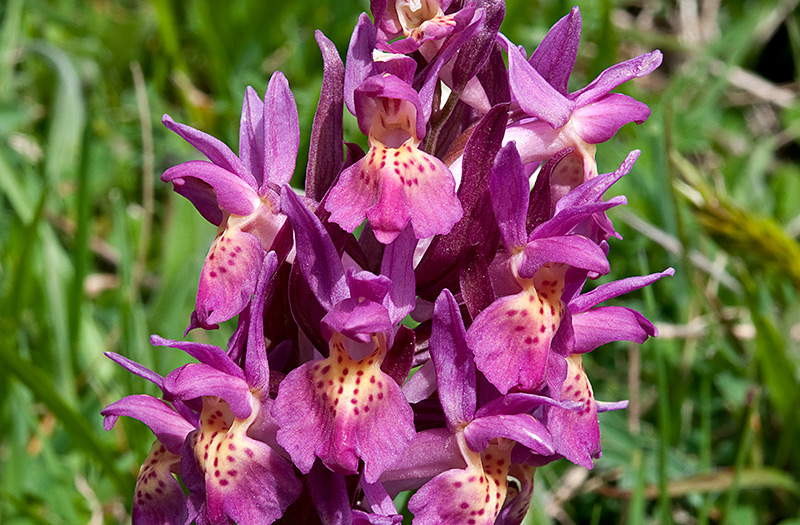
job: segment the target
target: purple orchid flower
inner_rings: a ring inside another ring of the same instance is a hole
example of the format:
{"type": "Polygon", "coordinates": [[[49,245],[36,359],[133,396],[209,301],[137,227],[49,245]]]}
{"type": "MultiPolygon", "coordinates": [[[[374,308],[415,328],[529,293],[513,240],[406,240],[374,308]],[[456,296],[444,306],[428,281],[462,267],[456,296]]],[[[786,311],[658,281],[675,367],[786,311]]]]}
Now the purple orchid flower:
{"type": "MultiPolygon", "coordinates": [[[[132,417],[145,423],[156,434],[156,439],[138,474],[134,493],[132,519],[133,525],[182,525],[195,518],[189,514],[186,497],[180,485],[173,475],[179,473],[182,446],[187,436],[197,428],[198,416],[181,402],[175,402],[171,405],[164,401],[148,395],[131,395],[107,406],[102,412],[105,430],[111,430],[120,416],[132,417]]],[[[164,378],[158,374],[141,365],[113,352],[107,352],[106,356],[133,373],[150,381],[164,391],[164,378]]]]}
{"type": "Polygon", "coordinates": [[[571,93],[567,93],[567,82],[575,62],[581,27],[580,11],[576,6],[570,13],[554,25],[528,61],[524,52],[505,38],[501,38],[508,51],[509,80],[512,94],[522,113],[522,117],[514,116],[507,130],[506,141],[516,141],[523,163],[544,161],[559,151],[569,147],[575,148],[574,154],[582,158],[585,180],[597,175],[595,159],[596,144],[607,141],[624,125],[630,122],[642,123],[650,116],[650,110],[646,105],[626,95],[609,92],[628,80],[648,75],[662,63],[662,53],[657,50],[613,66],[604,71],[586,87],[571,93]]]}
{"type": "MultiPolygon", "coordinates": [[[[493,263],[493,286],[499,297],[476,317],[468,332],[468,340],[475,353],[476,365],[503,395],[513,388],[533,393],[546,385],[552,394],[561,392],[568,366],[564,359],[572,352],[573,336],[578,312],[572,304],[588,274],[601,275],[609,271],[604,248],[606,235],[616,234],[604,211],[627,201],[621,195],[603,202],[602,196],[611,185],[629,172],[638,154],[634,151],[617,171],[587,181],[557,203],[554,216],[526,235],[526,217],[528,205],[527,179],[514,145],[509,143],[499,153],[492,175],[491,188],[495,215],[503,238],[504,250],[493,263]],[[567,275],[570,268],[580,270],[581,281],[567,275]],[[602,240],[597,240],[597,231],[605,232],[602,240]]],[[[633,340],[641,342],[654,333],[652,325],[639,315],[627,310],[603,310],[607,317],[602,319],[612,327],[592,336],[588,323],[600,320],[591,314],[585,329],[577,322],[582,337],[591,337],[591,341],[633,340]]],[[[612,286],[617,295],[636,289],[641,284],[625,280],[612,286]]],[[[648,282],[672,273],[667,270],[648,282]]]]}
{"type": "MultiPolygon", "coordinates": [[[[263,335],[263,310],[266,284],[278,264],[275,254],[271,251],[263,262],[248,324],[244,369],[235,363],[224,350],[212,345],[168,340],[152,335],[151,344],[181,349],[199,361],[182,366],[163,378],[154,378],[176,408],[171,410],[164,402],[148,396],[130,396],[110,405],[103,411],[108,429],[119,415],[127,415],[141,420],[150,426],[168,451],[181,457],[181,478],[190,491],[188,515],[200,523],[214,524],[241,523],[271,523],[281,517],[287,508],[300,494],[301,484],[294,474],[291,464],[273,448],[275,423],[270,420],[269,373],[263,335]],[[199,403],[201,407],[199,415],[181,415],[177,408],[199,403]]],[[[123,364],[134,372],[144,368],[126,360],[123,364]]]]}
{"type": "Polygon", "coordinates": [[[377,47],[381,50],[392,53],[407,54],[418,51],[430,62],[439,50],[446,38],[464,29],[473,19],[476,9],[476,2],[469,1],[461,8],[449,14],[445,14],[453,0],[371,0],[371,8],[380,41],[377,47]],[[389,43],[389,41],[401,36],[405,38],[389,43]]]}
{"type": "Polygon", "coordinates": [[[381,369],[397,324],[413,308],[414,288],[411,260],[416,241],[408,230],[386,249],[382,276],[350,268],[345,272],[338,254],[324,227],[288,187],[283,187],[282,204],[296,235],[297,263],[315,295],[327,312],[322,322],[330,350],[327,358],[307,362],[289,373],[281,383],[272,412],[279,426],[277,439],[302,473],[309,473],[317,457],[329,468],[337,473],[352,474],[358,472],[359,459],[364,460],[364,475],[367,482],[375,482],[384,470],[398,461],[414,435],[413,414],[397,383],[381,369]]]}
{"type": "Polygon", "coordinates": [[[499,152],[494,166],[490,185],[495,216],[503,239],[504,252],[494,261],[494,291],[501,296],[476,317],[468,333],[469,344],[475,351],[476,365],[503,395],[514,387],[530,393],[543,387],[550,358],[550,348],[566,313],[561,299],[567,269],[571,267],[603,274],[607,273],[609,268],[605,253],[593,240],[573,232],[575,226],[592,215],[624,202],[624,197],[616,197],[604,202],[579,203],[559,211],[553,218],[526,235],[526,217],[528,206],[528,182],[514,144],[508,144],[499,152]]]}
{"type": "Polygon", "coordinates": [[[370,77],[355,91],[354,102],[361,131],[369,137],[370,148],[367,155],[342,172],[338,181],[328,193],[325,208],[331,215],[330,220],[351,233],[367,218],[379,242],[386,244],[391,243],[410,222],[416,238],[425,238],[446,233],[461,219],[463,211],[455,192],[455,182],[449,170],[441,160],[418,149],[421,140],[425,134],[425,121],[418,93],[406,82],[389,73],[370,77]]]}
{"type": "MultiPolygon", "coordinates": [[[[555,448],[548,430],[531,413],[540,406],[551,405],[573,408],[573,403],[564,404],[545,397],[529,394],[514,394],[488,402],[477,409],[476,369],[457,303],[450,292],[445,289],[436,301],[431,339],[431,357],[434,363],[439,396],[449,432],[455,439],[464,466],[441,471],[416,492],[409,502],[409,510],[414,513],[414,524],[493,524],[500,513],[506,498],[508,473],[512,465],[511,453],[516,444],[536,454],[555,448]]],[[[413,460],[405,463],[414,471],[413,460]]]]}
{"type": "Polygon", "coordinates": [[[627,408],[627,401],[607,403],[595,401],[591,384],[582,366],[582,355],[612,341],[626,340],[641,344],[649,337],[657,335],[656,327],[640,313],[630,308],[614,306],[596,306],[604,301],[649,285],[666,276],[671,276],[675,273],[671,267],[664,271],[643,276],[633,277],[600,285],[588,293],[581,294],[582,282],[566,292],[562,299],[568,306],[571,328],[571,336],[563,347],[555,349],[555,354],[567,354],[566,359],[567,369],[560,393],[555,397],[583,404],[578,411],[569,411],[548,407],[544,408],[547,428],[553,435],[557,454],[547,460],[563,457],[576,464],[589,468],[593,467],[593,459],[601,456],[600,432],[597,414],[604,411],[627,408]]]}
{"type": "Polygon", "coordinates": [[[241,116],[239,153],[238,157],[222,142],[204,133],[174,121],[166,114],[163,119],[165,126],[174,131],[208,157],[209,161],[188,161],[166,170],[162,176],[163,181],[173,183],[175,191],[188,198],[208,221],[218,226],[218,235],[207,254],[200,278],[196,304],[189,329],[200,327],[208,329],[239,314],[250,301],[265,253],[272,248],[273,242],[285,221],[285,215],[281,213],[278,187],[289,181],[294,170],[299,144],[299,126],[296,105],[286,79],[281,72],[276,72],[270,80],[263,103],[253,88],[247,87],[241,116]]]}

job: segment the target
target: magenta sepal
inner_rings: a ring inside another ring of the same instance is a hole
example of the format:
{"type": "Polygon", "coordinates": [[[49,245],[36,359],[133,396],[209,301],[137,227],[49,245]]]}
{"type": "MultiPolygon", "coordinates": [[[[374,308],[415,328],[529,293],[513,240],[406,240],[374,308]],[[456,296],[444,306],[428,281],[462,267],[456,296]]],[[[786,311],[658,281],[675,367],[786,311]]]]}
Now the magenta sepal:
{"type": "Polygon", "coordinates": [[[240,419],[246,419],[252,412],[251,394],[249,386],[243,378],[231,375],[203,363],[190,363],[175,370],[166,376],[164,383],[165,390],[172,398],[180,400],[189,400],[205,396],[216,396],[225,400],[229,405],[234,416],[240,419]]]}
{"type": "Polygon", "coordinates": [[[212,136],[184,124],[175,122],[170,116],[165,114],[162,118],[163,125],[173,131],[206,156],[212,163],[244,180],[250,187],[255,186],[255,178],[247,170],[241,160],[220,140],[212,136]]]}
{"type": "Polygon", "coordinates": [[[674,268],[669,268],[661,272],[654,273],[644,276],[639,276],[627,278],[603,284],[592,290],[591,291],[573,298],[569,303],[569,309],[574,314],[578,314],[586,311],[590,308],[609,299],[649,285],[666,276],[670,276],[674,275],[674,268]]]}
{"type": "Polygon", "coordinates": [[[609,263],[605,254],[595,242],[582,236],[576,235],[566,235],[566,236],[531,239],[526,245],[518,269],[520,277],[532,278],[539,269],[547,263],[562,263],[574,267],[596,272],[600,274],[606,274],[610,271],[609,263]]]}
{"type": "Polygon", "coordinates": [[[594,308],[583,313],[573,316],[572,324],[575,335],[575,342],[574,353],[585,353],[593,350],[609,342],[624,340],[642,344],[649,336],[655,336],[657,332],[655,326],[641,314],[633,309],[615,306],[606,306],[594,308]]]}
{"type": "Polygon", "coordinates": [[[163,377],[159,374],[147,368],[140,364],[114,352],[104,352],[104,355],[130,372],[151,382],[163,390],[163,377]]]}
{"type": "Polygon", "coordinates": [[[241,368],[232,361],[225,352],[215,345],[165,339],[157,335],[151,335],[150,340],[151,344],[155,346],[165,346],[181,350],[203,363],[214,368],[219,371],[229,375],[244,379],[244,374],[241,368]]]}
{"type": "Polygon", "coordinates": [[[553,453],[555,449],[555,444],[553,439],[545,426],[530,414],[507,414],[489,415],[475,419],[465,426],[463,431],[466,442],[470,449],[476,452],[483,452],[489,445],[491,440],[499,437],[511,439],[524,446],[533,452],[542,455],[548,455],[553,453]]]}
{"type": "Polygon", "coordinates": [[[119,416],[128,416],[143,422],[151,429],[161,443],[173,454],[179,454],[182,445],[187,435],[196,428],[165,402],[148,395],[139,394],[125,397],[105,407],[101,412],[104,417],[104,430],[110,430],[116,422],[119,416]]]}
{"type": "Polygon", "coordinates": [[[206,161],[187,161],[166,170],[161,177],[162,181],[175,184],[176,191],[189,180],[200,181],[208,185],[208,190],[215,195],[216,204],[223,210],[242,216],[252,213],[255,209],[259,197],[254,188],[252,187],[239,176],[213,163],[206,161]]]}
{"type": "Polygon", "coordinates": [[[571,12],[554,24],[532,54],[528,62],[533,66],[542,77],[560,93],[566,97],[568,81],[575,63],[580,39],[582,22],[578,6],[571,8],[571,12]]]}

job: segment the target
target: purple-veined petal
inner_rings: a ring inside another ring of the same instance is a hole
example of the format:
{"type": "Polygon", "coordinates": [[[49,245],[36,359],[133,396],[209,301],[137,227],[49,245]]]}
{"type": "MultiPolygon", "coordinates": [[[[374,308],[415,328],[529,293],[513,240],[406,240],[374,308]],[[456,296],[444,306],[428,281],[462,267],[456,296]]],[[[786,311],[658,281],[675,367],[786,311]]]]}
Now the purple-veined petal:
{"type": "Polygon", "coordinates": [[[132,513],[132,523],[139,525],[184,525],[187,521],[187,508],[186,497],[180,484],[173,476],[171,472],[177,472],[181,457],[168,451],[162,443],[156,440],[138,474],[135,488],[132,513]]]}
{"type": "Polygon", "coordinates": [[[329,468],[339,473],[350,474],[357,472],[360,458],[365,462],[364,475],[368,482],[375,482],[382,472],[399,460],[414,435],[413,413],[395,381],[380,370],[381,349],[357,362],[350,358],[339,335],[339,341],[331,340],[331,356],[323,360],[305,363],[288,374],[281,384],[271,412],[280,426],[277,435],[278,443],[289,453],[295,465],[305,474],[310,470],[317,456],[329,468]]]}
{"type": "Polygon", "coordinates": [[[540,238],[531,240],[525,247],[518,271],[521,277],[530,278],[546,263],[563,263],[574,267],[597,272],[601,274],[609,273],[609,264],[605,254],[595,242],[582,236],[576,235],[558,237],[540,238]]]}
{"type": "Polygon", "coordinates": [[[177,192],[181,193],[179,187],[184,185],[187,179],[195,179],[211,186],[214,190],[219,208],[230,213],[245,216],[253,212],[259,204],[259,198],[254,189],[237,175],[210,162],[204,161],[187,161],[165,171],[160,179],[165,182],[172,182],[177,192]]]}
{"type": "Polygon", "coordinates": [[[245,93],[240,121],[239,138],[239,158],[249,173],[254,179],[252,184],[253,188],[258,188],[263,184],[264,166],[264,123],[263,119],[264,111],[264,105],[257,93],[252,87],[248,86],[245,93]]]}
{"type": "Polygon", "coordinates": [[[373,483],[367,482],[363,479],[360,485],[363,491],[368,504],[374,513],[388,517],[397,515],[397,509],[392,499],[381,482],[377,481],[373,483]]]}
{"type": "Polygon", "coordinates": [[[623,94],[609,94],[589,104],[577,108],[573,113],[571,121],[577,132],[584,141],[590,144],[598,144],[610,140],[623,125],[632,122],[640,124],[649,118],[651,111],[647,105],[623,94]]]}
{"type": "Polygon", "coordinates": [[[656,334],[656,329],[643,315],[632,309],[615,306],[606,306],[594,308],[582,313],[573,316],[573,328],[575,332],[575,353],[586,353],[612,341],[630,341],[642,344],[647,338],[656,334]]]}
{"type": "Polygon", "coordinates": [[[171,407],[163,401],[147,395],[132,395],[121,399],[105,407],[101,412],[104,417],[104,428],[109,431],[119,416],[131,417],[143,422],[151,429],[161,443],[173,454],[180,454],[181,447],[188,433],[196,429],[171,407]]]}
{"type": "Polygon", "coordinates": [[[468,424],[464,429],[464,436],[470,449],[479,452],[484,451],[493,439],[500,437],[510,439],[519,443],[536,453],[542,455],[549,455],[553,453],[555,445],[552,438],[544,425],[535,418],[529,414],[502,414],[477,418],[468,424]]]}
{"type": "Polygon", "coordinates": [[[259,273],[263,264],[264,252],[260,239],[233,226],[233,228],[227,228],[213,243],[206,258],[201,273],[195,309],[199,322],[204,325],[213,325],[230,319],[241,312],[248,304],[255,289],[259,273]]]}
{"type": "Polygon", "coordinates": [[[163,377],[159,374],[147,368],[140,364],[114,352],[104,352],[104,355],[116,363],[130,372],[151,382],[163,390],[163,377]]]}
{"type": "Polygon", "coordinates": [[[607,200],[578,206],[569,207],[560,211],[551,219],[535,228],[528,237],[529,240],[567,235],[573,231],[576,227],[594,215],[602,213],[616,206],[626,204],[627,200],[625,196],[620,195],[607,200]]]}
{"type": "Polygon", "coordinates": [[[351,37],[348,47],[344,77],[344,101],[347,108],[352,114],[356,114],[354,99],[354,92],[374,71],[373,59],[372,55],[376,42],[376,29],[369,17],[366,13],[362,13],[359,18],[351,37]]]}
{"type": "Polygon", "coordinates": [[[521,160],[515,144],[513,142],[506,144],[498,153],[492,171],[490,186],[494,215],[503,238],[505,252],[510,252],[525,245],[527,240],[526,223],[526,217],[529,201],[529,181],[523,172],[521,160]]]}
{"type": "Polygon", "coordinates": [[[569,13],[553,25],[530,57],[529,64],[535,68],[540,75],[562,95],[567,96],[567,84],[575,63],[580,39],[582,22],[579,8],[575,5],[569,13]]]}
{"type": "Polygon", "coordinates": [[[296,159],[299,146],[299,123],[296,103],[285,76],[280,71],[276,71],[270,79],[265,96],[263,108],[264,134],[264,167],[265,171],[262,184],[259,193],[263,195],[267,190],[268,182],[277,186],[289,183],[295,168],[296,159]]]}
{"type": "Polygon", "coordinates": [[[634,78],[645,76],[653,71],[662,63],[663,55],[658,49],[610,67],[605,70],[586,87],[569,95],[577,107],[589,104],[602,97],[618,86],[634,78]]]}
{"type": "Polygon", "coordinates": [[[350,296],[340,258],[327,232],[318,219],[301,201],[288,185],[283,185],[281,192],[281,201],[283,210],[289,218],[295,233],[297,254],[297,259],[303,276],[306,280],[317,299],[326,310],[330,310],[336,303],[350,296]]]}
{"type": "Polygon", "coordinates": [[[403,516],[399,514],[387,515],[369,513],[359,510],[353,510],[352,514],[353,518],[352,525],[401,525],[403,520],[403,516]]]}
{"type": "Polygon", "coordinates": [[[675,269],[669,268],[664,271],[642,276],[632,277],[603,284],[591,291],[575,298],[569,303],[569,308],[573,315],[584,312],[590,308],[609,299],[649,285],[655,282],[665,276],[672,276],[675,269]]]}
{"type": "Polygon", "coordinates": [[[170,116],[165,114],[162,118],[162,123],[169,129],[176,133],[206,156],[212,163],[235,175],[252,188],[256,188],[255,181],[242,162],[224,143],[212,136],[186,125],[175,122],[170,116]]]}
{"type": "Polygon", "coordinates": [[[165,339],[157,335],[151,335],[150,340],[151,344],[155,346],[167,346],[173,348],[182,350],[199,361],[216,369],[224,373],[244,379],[244,374],[240,367],[232,361],[225,351],[214,345],[183,341],[165,339]]]}
{"type": "Polygon", "coordinates": [[[511,90],[522,110],[527,114],[545,121],[554,129],[562,128],[568,121],[575,106],[572,101],[560,93],[543,78],[527,61],[525,56],[509,41],[501,36],[507,46],[509,69],[509,78],[511,90]]]}
{"type": "Polygon", "coordinates": [[[548,298],[542,299],[539,293],[532,289],[498,299],[477,316],[467,333],[467,343],[474,353],[476,366],[501,393],[506,394],[513,386],[531,392],[543,384],[551,340],[560,322],[562,305],[558,302],[552,304],[548,298]]]}
{"type": "Polygon", "coordinates": [[[246,419],[252,412],[253,398],[248,385],[243,378],[231,375],[205,364],[199,363],[192,363],[181,367],[168,374],[164,383],[166,391],[174,398],[180,400],[189,400],[206,396],[215,396],[225,400],[234,416],[240,419],[246,419]]]}

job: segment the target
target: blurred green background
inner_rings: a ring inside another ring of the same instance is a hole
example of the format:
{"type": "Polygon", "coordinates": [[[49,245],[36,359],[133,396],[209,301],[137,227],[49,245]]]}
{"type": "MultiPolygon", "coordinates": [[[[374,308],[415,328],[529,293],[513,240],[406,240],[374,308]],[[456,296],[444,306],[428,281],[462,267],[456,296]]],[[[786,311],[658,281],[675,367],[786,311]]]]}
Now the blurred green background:
{"type": "MultiPolygon", "coordinates": [[[[156,393],[154,386],[122,370],[103,356],[104,351],[119,352],[164,374],[186,360],[179,351],[149,346],[149,334],[181,339],[193,305],[199,269],[216,230],[158,178],[165,168],[199,155],[160,123],[162,113],[219,137],[236,149],[242,96],[248,84],[263,94],[270,74],[280,68],[288,78],[298,102],[305,151],[321,81],[321,62],[313,31],[319,28],[344,52],[358,14],[369,7],[366,0],[272,2],[9,0],[0,3],[0,480],[0,524],[128,522],[135,476],[153,438],[146,426],[128,419],[104,433],[99,411],[106,404],[132,393],[156,393]]],[[[796,1],[600,0],[582,2],[583,38],[570,89],[580,88],[607,66],[658,47],[665,53],[660,70],[619,89],[649,104],[654,113],[644,126],[629,125],[597,152],[601,172],[613,171],[631,148],[644,150],[633,172],[613,190],[628,195],[629,205],[610,214],[626,240],[611,245],[612,279],[676,267],[676,276],[615,302],[639,309],[658,325],[663,336],[640,347],[624,343],[606,346],[586,357],[585,364],[599,400],[632,399],[629,410],[601,415],[605,455],[590,472],[562,461],[538,470],[534,506],[527,523],[800,523],[800,387],[800,246],[800,101],[800,19],[796,1]]],[[[508,0],[503,32],[531,51],[551,25],[570,10],[572,2],[508,0]]],[[[191,338],[223,345],[231,331],[230,326],[191,338]]],[[[360,141],[352,119],[347,121],[349,139],[360,141]]],[[[301,160],[294,185],[300,186],[304,169],[301,160]]]]}

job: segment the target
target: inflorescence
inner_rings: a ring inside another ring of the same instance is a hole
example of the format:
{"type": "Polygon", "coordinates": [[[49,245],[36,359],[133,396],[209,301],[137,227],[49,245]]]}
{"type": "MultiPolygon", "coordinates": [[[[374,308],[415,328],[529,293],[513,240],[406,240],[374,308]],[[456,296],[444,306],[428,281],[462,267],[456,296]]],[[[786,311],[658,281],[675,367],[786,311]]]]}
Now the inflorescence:
{"type": "Polygon", "coordinates": [[[407,506],[415,524],[520,524],[530,505],[535,467],[563,458],[590,469],[601,453],[598,412],[624,408],[628,402],[597,402],[582,363],[583,354],[614,340],[641,342],[656,334],[654,326],[634,309],[598,304],[672,274],[672,270],[605,283],[583,292],[585,281],[609,273],[609,239],[619,236],[605,212],[626,201],[622,195],[603,200],[604,193],[632,168],[640,152],[632,151],[615,172],[599,174],[594,151],[628,122],[643,123],[651,112],[644,103],[611,91],[625,81],[649,74],[662,62],[657,50],[610,67],[583,89],[567,92],[580,38],[581,20],[577,7],[555,24],[531,55],[498,32],[505,10],[502,0],[371,0],[372,18],[362,13],[352,35],[345,62],[322,32],[316,32],[325,65],[321,97],[312,127],[304,193],[289,187],[300,143],[297,107],[285,76],[274,73],[262,98],[249,86],[244,94],[238,156],[219,140],[164,115],[163,123],[209,158],[175,165],[161,176],[219,230],[200,273],[196,305],[187,330],[208,330],[239,316],[227,348],[151,336],[152,345],[179,348],[197,360],[162,376],[116,353],[106,354],[117,363],[158,386],[163,396],[130,395],[103,409],[106,430],[122,415],[140,419],[157,437],[137,479],[132,516],[135,524],[267,524],[283,518],[288,523],[401,523],[394,499],[401,491],[415,491],[407,506]],[[367,152],[343,139],[343,107],[354,115],[369,144],[367,152]]]}

